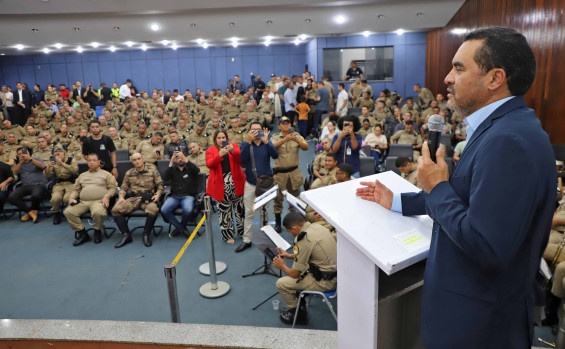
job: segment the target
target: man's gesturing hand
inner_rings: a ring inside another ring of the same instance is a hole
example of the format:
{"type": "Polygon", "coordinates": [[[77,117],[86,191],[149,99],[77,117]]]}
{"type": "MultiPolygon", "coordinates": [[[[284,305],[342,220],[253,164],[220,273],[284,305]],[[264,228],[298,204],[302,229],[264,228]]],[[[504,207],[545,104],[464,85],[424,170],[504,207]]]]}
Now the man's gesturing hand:
{"type": "Polygon", "coordinates": [[[392,191],[385,186],[377,180],[374,182],[361,182],[360,184],[366,187],[357,188],[356,195],[366,200],[373,201],[379,204],[385,208],[390,210],[392,205],[393,195],[392,191]]]}
{"type": "Polygon", "coordinates": [[[431,160],[429,148],[427,142],[424,142],[422,149],[422,155],[418,160],[418,182],[427,193],[430,193],[438,183],[449,180],[449,176],[448,167],[444,159],[445,155],[445,148],[442,144],[439,148],[436,153],[437,164],[431,160]]]}

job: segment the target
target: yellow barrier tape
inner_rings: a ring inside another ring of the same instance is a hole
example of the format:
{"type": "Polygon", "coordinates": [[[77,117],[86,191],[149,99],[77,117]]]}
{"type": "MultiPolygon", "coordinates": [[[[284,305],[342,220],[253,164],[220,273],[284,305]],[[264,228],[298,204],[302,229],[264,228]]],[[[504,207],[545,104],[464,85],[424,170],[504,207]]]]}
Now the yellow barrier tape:
{"type": "Polygon", "coordinates": [[[206,218],[206,214],[205,216],[204,214],[201,220],[196,227],[182,248],[179,252],[174,260],[173,259],[172,265],[176,265],[180,259],[183,255],[187,248],[190,244],[200,228],[204,222],[206,218]]]}

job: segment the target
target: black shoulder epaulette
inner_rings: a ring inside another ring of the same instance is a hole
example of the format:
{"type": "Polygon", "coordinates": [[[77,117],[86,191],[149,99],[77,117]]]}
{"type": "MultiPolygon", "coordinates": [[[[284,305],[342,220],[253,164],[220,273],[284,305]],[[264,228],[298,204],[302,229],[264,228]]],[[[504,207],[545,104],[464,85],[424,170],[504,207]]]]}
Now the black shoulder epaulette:
{"type": "Polygon", "coordinates": [[[297,241],[299,241],[305,237],[307,233],[308,232],[302,231],[297,237],[297,241]]]}

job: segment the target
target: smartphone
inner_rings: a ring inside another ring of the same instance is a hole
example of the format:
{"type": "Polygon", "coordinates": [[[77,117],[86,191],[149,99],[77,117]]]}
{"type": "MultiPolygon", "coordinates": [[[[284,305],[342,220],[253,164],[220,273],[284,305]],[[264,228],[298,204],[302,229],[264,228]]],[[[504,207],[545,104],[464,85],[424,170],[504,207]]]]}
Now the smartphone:
{"type": "Polygon", "coordinates": [[[175,152],[178,152],[176,151],[180,152],[181,150],[180,146],[176,146],[174,149],[175,152]]]}
{"type": "Polygon", "coordinates": [[[264,137],[264,131],[260,130],[261,131],[258,131],[257,137],[261,138],[264,137]]]}
{"type": "Polygon", "coordinates": [[[276,256],[269,248],[265,248],[264,251],[264,252],[270,259],[274,259],[276,256]]]}
{"type": "Polygon", "coordinates": [[[69,204],[72,206],[73,206],[77,205],[80,201],[80,199],[76,198],[78,199],[75,199],[76,202],[69,204]]]}
{"type": "Polygon", "coordinates": [[[227,140],[222,142],[222,147],[225,147],[229,145],[229,143],[227,140]]]}
{"type": "Polygon", "coordinates": [[[54,155],[51,155],[50,157],[50,161],[53,162],[57,161],[56,160],[54,155]]]}
{"type": "Polygon", "coordinates": [[[294,127],[290,127],[289,129],[289,133],[294,133],[295,131],[294,127]]]}
{"type": "Polygon", "coordinates": [[[23,155],[27,155],[28,154],[28,150],[24,148],[24,149],[21,150],[21,154],[23,155]]]}
{"type": "Polygon", "coordinates": [[[158,155],[162,155],[161,154],[159,150],[156,150],[156,154],[158,155]]]}

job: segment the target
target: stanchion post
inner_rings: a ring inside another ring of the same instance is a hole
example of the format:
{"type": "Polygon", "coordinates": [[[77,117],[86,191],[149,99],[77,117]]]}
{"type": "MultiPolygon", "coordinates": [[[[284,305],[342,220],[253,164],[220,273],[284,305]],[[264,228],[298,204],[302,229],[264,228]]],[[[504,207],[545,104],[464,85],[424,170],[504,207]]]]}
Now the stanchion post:
{"type": "Polygon", "coordinates": [[[200,291],[201,295],[207,298],[218,298],[228,293],[230,288],[229,284],[225,282],[218,282],[217,280],[215,256],[213,240],[213,236],[211,214],[211,200],[209,196],[206,196],[204,200],[205,204],[206,224],[206,234],[209,251],[209,260],[210,282],[201,286],[200,291]]]}
{"type": "Polygon", "coordinates": [[[171,313],[171,321],[174,323],[180,323],[180,315],[179,310],[178,297],[176,283],[176,270],[175,265],[171,264],[166,265],[164,270],[167,282],[168,291],[171,313]]]}

